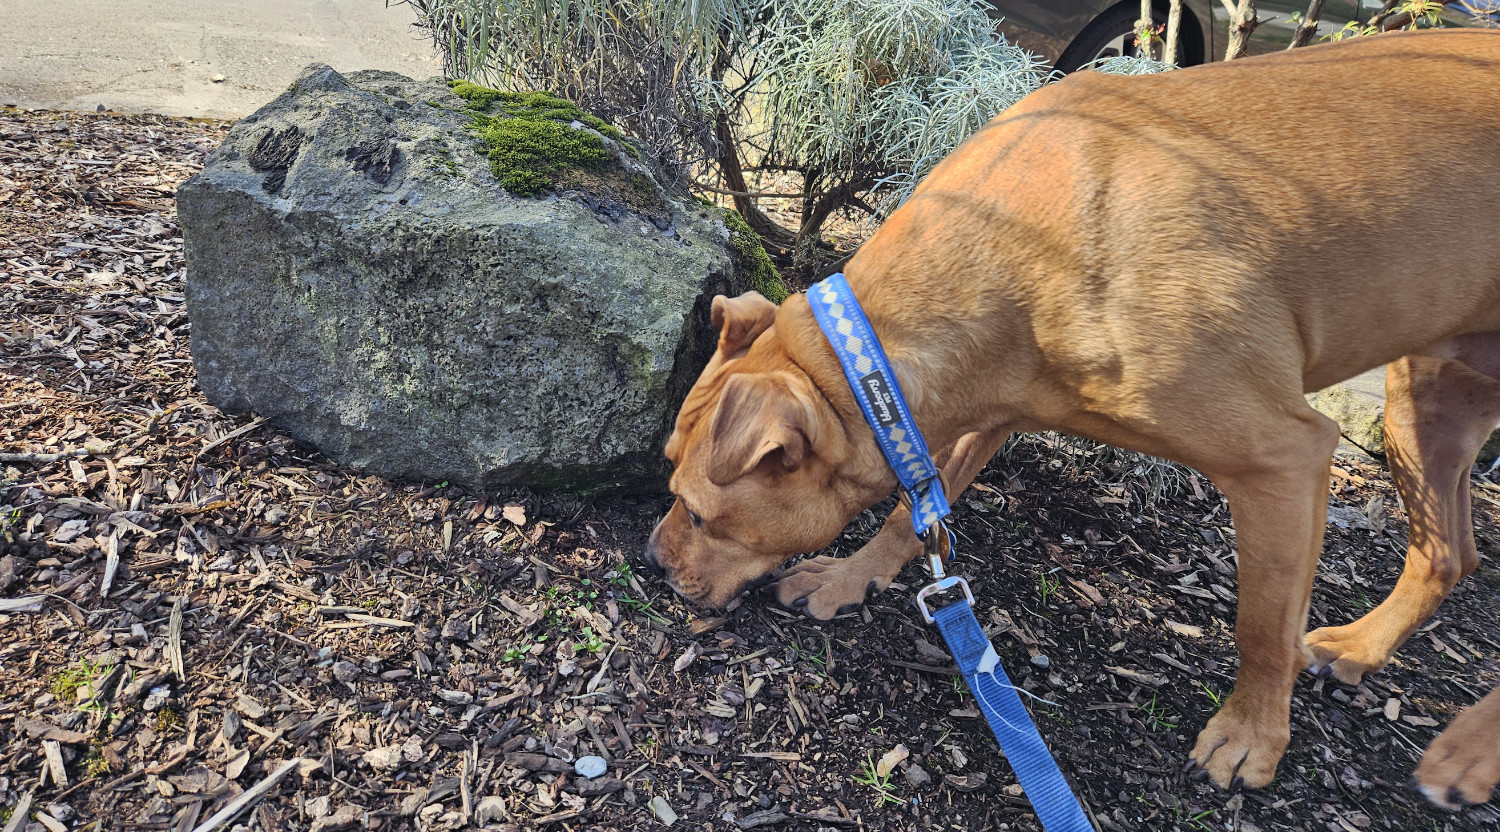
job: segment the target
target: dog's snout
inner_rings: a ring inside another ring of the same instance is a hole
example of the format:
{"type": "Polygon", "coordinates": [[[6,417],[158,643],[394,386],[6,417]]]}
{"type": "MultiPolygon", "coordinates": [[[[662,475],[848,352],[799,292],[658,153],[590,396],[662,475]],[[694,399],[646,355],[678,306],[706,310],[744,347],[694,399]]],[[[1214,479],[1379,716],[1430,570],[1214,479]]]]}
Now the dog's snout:
{"type": "Polygon", "coordinates": [[[642,562],[649,572],[659,578],[665,578],[666,574],[664,569],[661,565],[656,550],[656,534],[654,531],[644,549],[642,556],[642,562]]]}

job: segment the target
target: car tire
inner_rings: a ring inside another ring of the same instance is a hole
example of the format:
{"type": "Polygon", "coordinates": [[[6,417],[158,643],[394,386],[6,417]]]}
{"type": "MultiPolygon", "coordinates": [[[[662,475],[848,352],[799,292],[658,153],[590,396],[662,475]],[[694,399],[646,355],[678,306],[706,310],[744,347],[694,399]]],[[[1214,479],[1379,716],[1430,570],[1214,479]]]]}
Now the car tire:
{"type": "MultiPolygon", "coordinates": [[[[1054,67],[1062,73],[1070,73],[1096,60],[1121,54],[1135,55],[1134,38],[1135,25],[1139,17],[1139,3],[1128,0],[1107,10],[1087,26],[1064,51],[1054,67]]],[[[1178,40],[1179,65],[1186,66],[1201,62],[1201,46],[1195,50],[1193,33],[1190,28],[1197,25],[1190,13],[1184,10],[1178,40]]],[[[1158,26],[1165,25],[1167,16],[1162,9],[1153,9],[1153,23],[1158,26]]]]}

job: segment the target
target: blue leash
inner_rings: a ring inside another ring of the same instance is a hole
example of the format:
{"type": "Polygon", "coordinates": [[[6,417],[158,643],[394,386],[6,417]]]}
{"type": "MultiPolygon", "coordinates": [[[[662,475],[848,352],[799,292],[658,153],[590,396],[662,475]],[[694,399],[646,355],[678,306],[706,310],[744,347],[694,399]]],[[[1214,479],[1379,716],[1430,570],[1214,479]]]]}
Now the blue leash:
{"type": "Polygon", "coordinates": [[[944,561],[951,555],[954,539],[943,521],[951,512],[937,469],[912,418],[891,365],[842,273],[830,276],[809,289],[808,298],[815,318],[839,359],[849,383],[887,461],[897,475],[911,510],[914,531],[921,540],[936,581],[920,590],[915,603],[926,621],[937,626],[1046,832],[1094,832],[1089,823],[999,661],[998,654],[975,618],[972,593],[964,578],[944,575],[944,561]],[[964,598],[931,611],[928,597],[961,587],[964,598]]]}

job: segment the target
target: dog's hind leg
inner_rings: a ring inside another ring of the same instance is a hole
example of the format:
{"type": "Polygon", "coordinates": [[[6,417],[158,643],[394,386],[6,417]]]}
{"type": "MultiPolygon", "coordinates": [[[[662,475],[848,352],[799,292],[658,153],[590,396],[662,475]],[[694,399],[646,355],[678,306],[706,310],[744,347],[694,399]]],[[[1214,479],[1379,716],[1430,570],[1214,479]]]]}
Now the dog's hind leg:
{"type": "Polygon", "coordinates": [[[1495,726],[1500,720],[1500,690],[1496,690],[1474,705],[1463,711],[1433,742],[1425,752],[1415,774],[1415,781],[1424,794],[1435,803],[1446,808],[1455,809],[1466,803],[1481,803],[1487,801],[1500,778],[1500,746],[1495,741],[1495,726]]]}
{"type": "Polygon", "coordinates": [[[1386,450],[1393,476],[1409,517],[1409,542],[1405,568],[1390,596],[1367,615],[1348,625],[1316,629],[1306,637],[1315,659],[1314,670],[1330,670],[1339,680],[1352,685],[1385,665],[1404,640],[1431,616],[1455,584],[1477,567],[1478,558],[1473,537],[1468,470],[1500,416],[1500,336],[1488,335],[1455,339],[1431,351],[1436,355],[1409,356],[1392,363],[1387,371],[1386,450]]]}
{"type": "MultiPolygon", "coordinates": [[[[899,504],[875,536],[853,555],[846,558],[820,556],[802,561],[788,570],[776,583],[777,598],[783,605],[800,610],[812,618],[824,620],[855,609],[869,597],[887,588],[905,564],[921,552],[921,543],[914,534],[909,511],[899,504]]],[[[956,499],[1001,447],[1011,431],[1007,430],[969,433],[959,439],[943,466],[945,489],[950,500],[956,499]]]]}

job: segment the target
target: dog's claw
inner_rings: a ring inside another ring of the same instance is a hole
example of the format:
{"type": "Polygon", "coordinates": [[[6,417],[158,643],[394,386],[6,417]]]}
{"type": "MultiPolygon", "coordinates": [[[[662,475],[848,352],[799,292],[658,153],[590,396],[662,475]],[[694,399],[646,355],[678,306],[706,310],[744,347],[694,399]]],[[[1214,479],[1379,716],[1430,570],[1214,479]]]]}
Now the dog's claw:
{"type": "Polygon", "coordinates": [[[809,602],[809,596],[804,596],[794,600],[791,606],[801,609],[806,607],[809,602]]]}
{"type": "Polygon", "coordinates": [[[1199,766],[1197,760],[1190,757],[1185,763],[1182,768],[1182,773],[1187,773],[1191,772],[1199,766]]]}
{"type": "Polygon", "coordinates": [[[1206,769],[1200,769],[1192,773],[1191,778],[1195,781],[1201,782],[1207,780],[1211,773],[1206,769]]]}
{"type": "Polygon", "coordinates": [[[1457,785],[1450,785],[1446,794],[1446,801],[1448,806],[1456,808],[1465,806],[1469,803],[1457,785]]]}
{"type": "Polygon", "coordinates": [[[843,605],[837,609],[836,615],[842,615],[855,612],[860,608],[861,604],[857,603],[843,605]]]}
{"type": "Polygon", "coordinates": [[[1243,778],[1237,775],[1232,780],[1229,787],[1230,791],[1237,791],[1243,788],[1244,784],[1243,778]]]}
{"type": "Polygon", "coordinates": [[[866,590],[866,601],[872,598],[880,592],[877,580],[873,579],[869,581],[866,590]]]}

